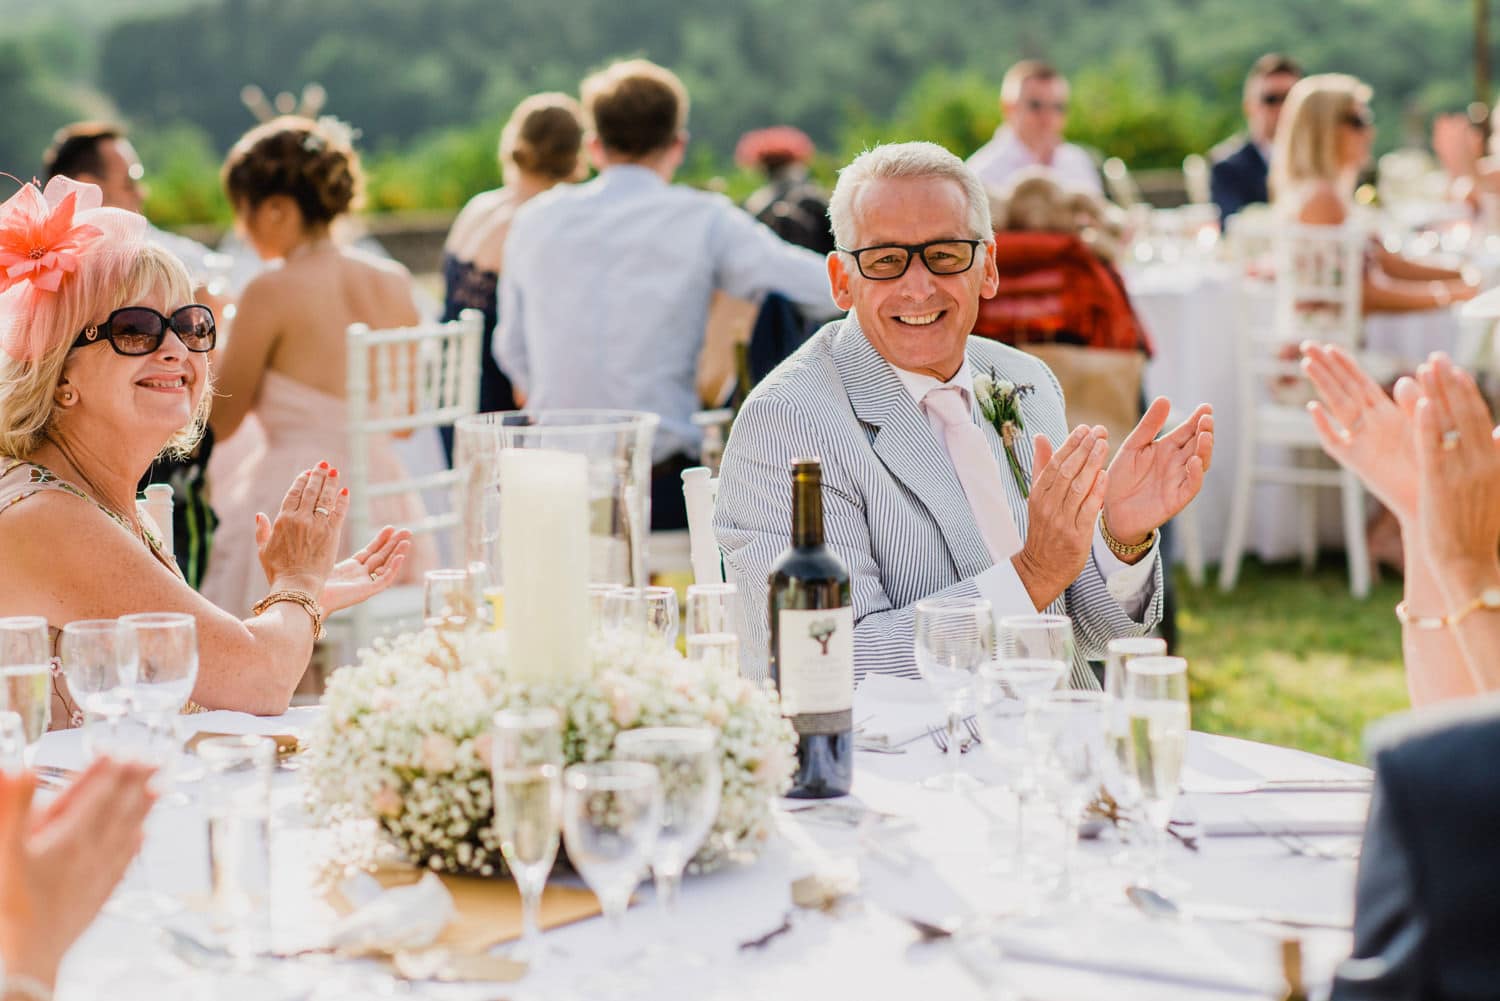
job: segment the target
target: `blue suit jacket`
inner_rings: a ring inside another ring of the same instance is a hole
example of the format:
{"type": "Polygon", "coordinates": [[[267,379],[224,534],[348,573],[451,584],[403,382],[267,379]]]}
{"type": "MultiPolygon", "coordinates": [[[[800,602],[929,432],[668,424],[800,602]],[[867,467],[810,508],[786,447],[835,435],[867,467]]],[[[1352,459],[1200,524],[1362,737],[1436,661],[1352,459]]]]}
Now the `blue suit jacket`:
{"type": "Polygon", "coordinates": [[[1221,219],[1226,219],[1249,204],[1269,201],[1267,181],[1269,166],[1253,142],[1244,138],[1237,147],[1232,147],[1222,156],[1215,156],[1211,169],[1211,199],[1220,209],[1221,219]]]}

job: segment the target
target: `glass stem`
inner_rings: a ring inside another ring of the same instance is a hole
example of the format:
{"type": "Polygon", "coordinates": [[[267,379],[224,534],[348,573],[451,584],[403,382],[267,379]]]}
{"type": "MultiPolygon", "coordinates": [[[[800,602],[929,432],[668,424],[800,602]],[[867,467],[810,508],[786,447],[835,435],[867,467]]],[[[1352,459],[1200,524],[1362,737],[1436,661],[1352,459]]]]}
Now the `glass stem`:
{"type": "Polygon", "coordinates": [[[950,775],[956,779],[958,772],[960,749],[960,740],[959,733],[961,725],[961,714],[957,711],[950,710],[947,716],[947,747],[945,753],[947,768],[950,775]]]}
{"type": "Polygon", "coordinates": [[[676,871],[661,870],[655,874],[655,886],[658,898],[661,902],[663,916],[670,922],[675,919],[680,891],[682,873],[680,869],[676,871]]]}
{"type": "Polygon", "coordinates": [[[1064,840],[1058,891],[1059,896],[1065,900],[1072,898],[1072,872],[1078,839],[1082,809],[1081,805],[1076,809],[1068,810],[1063,817],[1064,829],[1064,840]]]}
{"type": "Polygon", "coordinates": [[[530,885],[522,889],[523,911],[523,929],[522,940],[529,954],[534,956],[540,943],[541,931],[539,921],[539,914],[542,888],[530,885]]]}

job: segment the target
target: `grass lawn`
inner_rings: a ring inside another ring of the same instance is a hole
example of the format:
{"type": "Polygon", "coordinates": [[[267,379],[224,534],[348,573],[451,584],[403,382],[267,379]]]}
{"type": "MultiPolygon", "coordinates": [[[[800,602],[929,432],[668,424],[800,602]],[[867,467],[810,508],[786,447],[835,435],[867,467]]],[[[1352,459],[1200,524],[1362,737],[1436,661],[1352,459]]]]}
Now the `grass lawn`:
{"type": "Polygon", "coordinates": [[[1342,558],[1325,560],[1309,575],[1295,564],[1266,566],[1247,559],[1236,591],[1224,595],[1213,582],[1196,589],[1178,574],[1178,653],[1189,660],[1194,729],[1289,746],[1350,761],[1363,761],[1361,737],[1367,723],[1409,706],[1402,665],[1399,627],[1392,610],[1400,598],[1400,581],[1387,575],[1364,602],[1350,597],[1342,558]]]}

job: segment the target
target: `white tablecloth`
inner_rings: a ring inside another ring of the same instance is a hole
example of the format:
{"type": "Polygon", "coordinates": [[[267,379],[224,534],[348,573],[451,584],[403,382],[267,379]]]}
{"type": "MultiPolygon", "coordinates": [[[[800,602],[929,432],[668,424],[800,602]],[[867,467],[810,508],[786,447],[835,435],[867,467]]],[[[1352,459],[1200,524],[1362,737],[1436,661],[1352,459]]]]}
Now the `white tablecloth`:
{"type": "MultiPolygon", "coordinates": [[[[863,840],[847,828],[811,819],[817,811],[780,814],[780,831],[757,861],[687,880],[679,928],[685,948],[701,953],[708,963],[673,962],[638,995],[655,998],[985,998],[1003,977],[1027,998],[1207,998],[1256,996],[1004,958],[991,938],[976,935],[925,946],[898,914],[936,920],[993,913],[1014,903],[1018,884],[987,871],[994,856],[982,813],[968,800],[919,788],[913,781],[938,769],[941,760],[925,737],[901,755],[857,754],[854,801],[904,817],[905,829],[863,840]],[[859,895],[835,915],[797,911],[793,929],[762,950],[741,951],[736,945],[778,926],[790,911],[789,881],[820,868],[856,865],[863,885],[859,895]]],[[[164,948],[162,934],[151,924],[102,915],[64,963],[60,1001],[197,998],[354,998],[387,994],[460,999],[598,997],[597,977],[664,933],[648,887],[618,939],[597,919],[547,933],[561,956],[517,985],[396,985],[364,968],[318,958],[272,963],[246,984],[186,966],[164,948]]],[[[1126,907],[1120,891],[1126,870],[1107,861],[1117,844],[1104,840],[1081,844],[1078,877],[1088,902],[1035,934],[1061,940],[1075,957],[1101,957],[1125,949],[1136,957],[1223,956],[1214,968],[1269,983],[1277,972],[1274,928],[1151,922],[1126,907]]],[[[1186,882],[1183,899],[1348,921],[1355,863],[1294,856],[1263,836],[1204,838],[1196,855],[1173,843],[1169,870],[1186,882]]],[[[299,805],[303,790],[295,772],[281,772],[274,787],[272,917],[281,947],[317,942],[333,914],[308,884],[334,833],[309,826],[299,805]]],[[[1308,778],[1364,774],[1362,769],[1286,749],[1194,733],[1189,743],[1189,782],[1242,782],[1268,777],[1308,778]]],[[[150,823],[146,860],[154,888],[185,895],[205,895],[208,886],[205,824],[197,808],[159,806],[150,823]]],[[[1350,945],[1347,932],[1303,931],[1311,977],[1324,980],[1350,945]]],[[[216,712],[201,721],[206,729],[282,732],[304,729],[318,709],[266,721],[216,712]]],[[[84,756],[76,731],[49,735],[40,745],[40,762],[76,767],[84,756]]],[[[981,774],[988,766],[983,752],[963,757],[964,768],[981,774]]],[[[1249,811],[1261,795],[1213,798],[1249,811]]],[[[1035,844],[1056,843],[1055,830],[1032,824],[1035,844]]]]}
{"type": "MultiPolygon", "coordinates": [[[[1237,340],[1252,323],[1271,323],[1273,307],[1268,293],[1242,300],[1236,293],[1234,273],[1226,264],[1184,263],[1127,269],[1124,277],[1134,305],[1157,351],[1145,370],[1145,387],[1148,397],[1164,395],[1183,416],[1203,402],[1214,405],[1217,431],[1213,464],[1196,505],[1206,559],[1216,563],[1222,554],[1229,519],[1243,419],[1237,375],[1237,340]]],[[[1368,348],[1408,362],[1412,369],[1432,351],[1459,351],[1461,330],[1457,310],[1437,310],[1400,314],[1374,315],[1365,320],[1368,348]]],[[[1289,558],[1298,552],[1299,501],[1296,488],[1271,485],[1258,487],[1248,535],[1247,553],[1269,560],[1289,558]]],[[[1337,493],[1320,490],[1320,537],[1327,543],[1340,544],[1337,493]]]]}

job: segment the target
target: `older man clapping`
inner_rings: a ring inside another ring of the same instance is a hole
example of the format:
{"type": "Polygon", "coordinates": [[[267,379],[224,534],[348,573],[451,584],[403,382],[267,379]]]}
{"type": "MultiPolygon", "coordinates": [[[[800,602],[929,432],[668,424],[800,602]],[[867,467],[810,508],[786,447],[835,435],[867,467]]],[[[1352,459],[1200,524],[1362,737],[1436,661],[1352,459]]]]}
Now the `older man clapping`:
{"type": "Polygon", "coordinates": [[[978,178],[951,153],[930,143],[906,143],[867,150],[842,171],[829,209],[839,249],[827,259],[834,299],[850,316],[827,326],[755,389],[738,416],[723,461],[715,526],[731,575],[745,595],[751,628],[763,642],[768,569],[788,543],[791,518],[786,474],[793,457],[821,456],[826,538],[850,570],[856,628],[855,670],[912,675],[913,604],[929,596],[988,598],[1000,614],[1047,610],[1072,615],[1080,644],[1071,683],[1084,688],[1098,686],[1083,660],[1101,657],[1109,639],[1148,631],[1160,617],[1162,581],[1156,529],[1188,504],[1200,487],[1212,453],[1213,419],[1207,406],[1159,441],[1170,405],[1157,399],[1109,465],[1104,429],[1081,427],[1068,434],[1060,388],[1046,365],[1009,347],[970,337],[981,296],[994,294],[997,282],[987,198],[978,178]],[[992,403],[1009,388],[1024,434],[1014,436],[1007,456],[992,403]]]}

